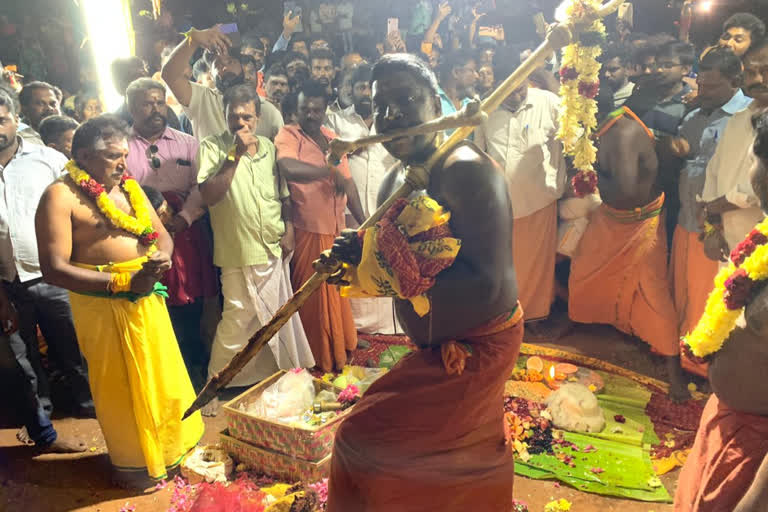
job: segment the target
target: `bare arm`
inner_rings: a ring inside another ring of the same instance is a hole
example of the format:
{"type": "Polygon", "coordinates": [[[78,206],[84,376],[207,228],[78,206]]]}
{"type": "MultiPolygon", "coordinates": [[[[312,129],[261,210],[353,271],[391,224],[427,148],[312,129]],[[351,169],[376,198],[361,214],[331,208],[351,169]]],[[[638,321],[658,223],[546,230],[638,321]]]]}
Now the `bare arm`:
{"type": "Polygon", "coordinates": [[[346,178],[344,181],[344,188],[347,198],[347,205],[350,211],[357,222],[359,226],[365,221],[365,217],[358,191],[352,178],[346,178]]]}
{"type": "Polygon", "coordinates": [[[169,59],[163,67],[161,76],[181,105],[189,106],[192,96],[192,87],[189,81],[184,77],[184,73],[190,60],[196,51],[201,46],[211,51],[219,53],[225,53],[231,45],[229,38],[220,32],[217,26],[209,29],[200,31],[191,28],[189,34],[174,50],[169,59]]]}
{"type": "Polygon", "coordinates": [[[425,33],[423,41],[425,43],[433,43],[434,38],[440,25],[444,20],[451,12],[451,8],[448,2],[442,2],[439,7],[436,15],[431,25],[430,25],[425,33]]]}
{"type": "Polygon", "coordinates": [[[503,288],[515,277],[511,257],[512,208],[509,201],[505,178],[488,160],[469,147],[462,147],[447,160],[439,182],[434,184],[442,205],[452,212],[450,224],[454,237],[463,240],[459,256],[453,265],[439,274],[433,288],[428,292],[432,303],[431,339],[423,341],[435,344],[454,339],[457,335],[456,321],[464,317],[480,318],[499,313],[488,311],[488,303],[498,303],[503,288]],[[484,300],[472,300],[481,293],[484,300]]]}
{"type": "Polygon", "coordinates": [[[287,181],[306,182],[325,177],[330,176],[330,171],[329,167],[325,166],[320,167],[312,165],[294,158],[279,158],[277,164],[280,173],[287,181]]]}
{"type": "Polygon", "coordinates": [[[214,205],[223,199],[230,187],[241,157],[237,155],[234,160],[225,159],[221,169],[216,173],[207,178],[204,182],[200,184],[200,190],[203,201],[209,207],[214,205]]]}

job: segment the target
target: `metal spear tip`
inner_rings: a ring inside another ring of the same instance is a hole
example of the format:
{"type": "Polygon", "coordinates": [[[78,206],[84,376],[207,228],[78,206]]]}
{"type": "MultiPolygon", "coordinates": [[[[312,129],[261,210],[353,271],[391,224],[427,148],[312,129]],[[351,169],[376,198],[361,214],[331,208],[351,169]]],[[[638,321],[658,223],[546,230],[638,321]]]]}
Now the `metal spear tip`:
{"type": "Polygon", "coordinates": [[[182,417],[182,421],[185,420],[212,400],[217,397],[217,392],[215,384],[211,381],[209,381],[201,392],[197,396],[190,407],[186,411],[182,417]]]}

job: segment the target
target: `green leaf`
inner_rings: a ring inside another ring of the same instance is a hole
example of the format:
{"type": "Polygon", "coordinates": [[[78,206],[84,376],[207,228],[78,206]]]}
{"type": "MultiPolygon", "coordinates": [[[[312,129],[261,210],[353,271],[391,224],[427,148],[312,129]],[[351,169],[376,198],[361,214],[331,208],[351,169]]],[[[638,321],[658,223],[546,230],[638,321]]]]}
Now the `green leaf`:
{"type": "Polygon", "coordinates": [[[403,345],[389,345],[381,354],[378,367],[390,369],[404,356],[412,351],[412,349],[403,345]]]}

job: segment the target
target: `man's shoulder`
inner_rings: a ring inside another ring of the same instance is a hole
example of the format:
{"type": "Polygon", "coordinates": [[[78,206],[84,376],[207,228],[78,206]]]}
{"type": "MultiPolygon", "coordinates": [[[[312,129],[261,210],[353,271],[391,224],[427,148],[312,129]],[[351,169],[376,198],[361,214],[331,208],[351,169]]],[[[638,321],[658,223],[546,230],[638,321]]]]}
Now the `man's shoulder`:
{"type": "Polygon", "coordinates": [[[280,116],[280,112],[275,105],[274,105],[269,101],[265,98],[260,96],[260,101],[261,115],[265,116],[273,117],[280,116]]]}
{"type": "Polygon", "coordinates": [[[537,101],[542,102],[559,104],[560,100],[559,96],[554,93],[550,91],[534,87],[530,87],[528,90],[529,101],[537,101]]]}
{"type": "Polygon", "coordinates": [[[23,149],[21,157],[28,157],[38,159],[42,162],[49,164],[53,168],[58,171],[62,170],[68,160],[64,154],[50,147],[38,144],[30,143],[25,143],[23,149]]]}
{"type": "Polygon", "coordinates": [[[190,135],[179,130],[173,128],[169,126],[167,129],[166,134],[170,136],[179,142],[183,143],[197,146],[199,144],[198,140],[194,137],[190,135]]]}
{"type": "Polygon", "coordinates": [[[439,168],[443,174],[448,175],[471,173],[478,177],[489,172],[496,172],[494,161],[471,141],[465,141],[450,151],[439,168]]]}

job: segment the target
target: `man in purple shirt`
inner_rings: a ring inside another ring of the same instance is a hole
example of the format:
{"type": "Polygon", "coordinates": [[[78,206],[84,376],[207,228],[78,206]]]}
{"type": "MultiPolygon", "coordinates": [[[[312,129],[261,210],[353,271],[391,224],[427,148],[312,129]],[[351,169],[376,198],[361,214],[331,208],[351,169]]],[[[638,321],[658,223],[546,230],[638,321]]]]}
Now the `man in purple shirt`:
{"type": "Polygon", "coordinates": [[[198,247],[200,252],[182,254],[175,250],[173,257],[175,278],[162,281],[169,287],[169,312],[190,376],[195,384],[203,377],[202,369],[207,367],[207,358],[200,332],[200,322],[203,315],[204,298],[217,294],[208,287],[199,284],[209,281],[214,272],[212,261],[202,261],[200,254],[211,254],[201,250],[212,243],[198,220],[206,213],[197,183],[198,166],[197,161],[198,141],[193,137],[167,126],[167,117],[169,109],[165,101],[165,86],[149,78],[139,78],[129,85],[126,92],[128,110],[133,120],[132,131],[128,139],[129,149],[126,167],[141,185],[150,187],[163,194],[170,203],[181,206],[165,224],[168,231],[179,241],[183,238],[191,244],[177,244],[177,247],[198,247]]]}

